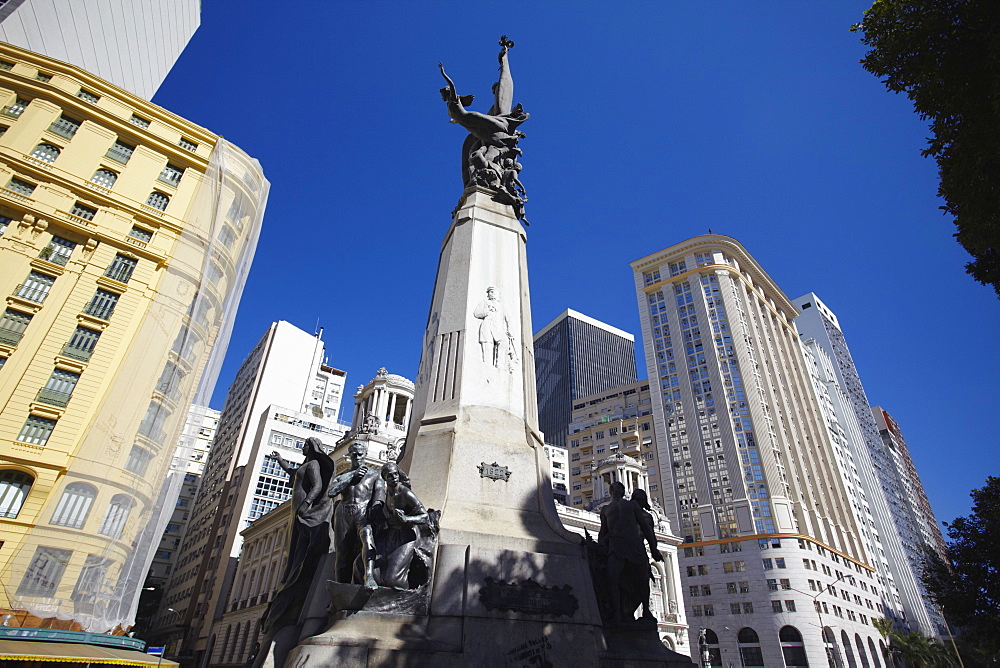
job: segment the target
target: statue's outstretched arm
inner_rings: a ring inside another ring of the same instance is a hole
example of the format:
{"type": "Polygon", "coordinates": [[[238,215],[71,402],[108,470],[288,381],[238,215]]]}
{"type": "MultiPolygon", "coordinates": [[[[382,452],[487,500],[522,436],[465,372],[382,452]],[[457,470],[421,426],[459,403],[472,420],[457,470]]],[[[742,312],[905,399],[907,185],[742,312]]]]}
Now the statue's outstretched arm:
{"type": "Polygon", "coordinates": [[[458,102],[458,96],[456,87],[452,79],[446,74],[443,63],[439,62],[439,69],[443,77],[446,81],[448,85],[446,89],[441,89],[442,97],[445,102],[458,102]],[[450,91],[450,94],[446,94],[446,91],[450,91]]]}

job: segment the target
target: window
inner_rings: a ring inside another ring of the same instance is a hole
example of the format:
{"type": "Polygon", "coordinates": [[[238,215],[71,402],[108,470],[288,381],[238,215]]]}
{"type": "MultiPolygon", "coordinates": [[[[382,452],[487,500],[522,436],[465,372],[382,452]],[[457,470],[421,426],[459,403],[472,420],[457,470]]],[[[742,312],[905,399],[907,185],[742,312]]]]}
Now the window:
{"type": "Polygon", "coordinates": [[[764,668],[765,666],[762,655],[762,651],[759,645],[759,638],[755,631],[749,627],[745,627],[739,631],[737,638],[739,645],[740,657],[745,668],[764,668]]]}
{"type": "Polygon", "coordinates": [[[786,568],[785,559],[783,558],[776,558],[775,561],[775,565],[780,569],[784,569],[786,568]]]}
{"type": "Polygon", "coordinates": [[[102,187],[110,189],[115,183],[118,177],[116,173],[110,170],[101,168],[97,170],[91,178],[91,182],[96,184],[102,187]]]}
{"type": "Polygon", "coordinates": [[[740,603],[730,603],[730,614],[737,615],[741,614],[741,610],[740,603]]]}
{"type": "Polygon", "coordinates": [[[779,613],[783,612],[782,602],[777,600],[771,600],[772,610],[773,613],[779,613]]]}
{"type": "Polygon", "coordinates": [[[76,202],[70,211],[70,214],[88,221],[92,221],[96,215],[97,209],[84,205],[80,202],[76,202]]]}
{"type": "Polygon", "coordinates": [[[59,236],[53,236],[50,242],[42,251],[39,255],[39,257],[57,265],[62,266],[66,265],[77,244],[59,236]]]}
{"type": "Polygon", "coordinates": [[[198,144],[188,139],[182,137],[179,142],[179,146],[189,151],[194,152],[198,149],[198,144]]]}
{"type": "Polygon", "coordinates": [[[120,141],[116,141],[112,147],[107,152],[106,157],[126,165],[133,154],[135,147],[120,141]]]}
{"type": "MultiPolygon", "coordinates": [[[[789,668],[805,668],[809,665],[800,632],[794,627],[790,626],[785,626],[780,629],[779,634],[779,640],[781,644],[785,665],[789,668]]],[[[823,631],[824,641],[827,641],[826,630],[823,631]]],[[[794,612],[794,605],[792,609],[794,612]]]]}
{"type": "Polygon", "coordinates": [[[744,614],[753,614],[753,606],[752,602],[743,602],[742,605],[744,614]]]}
{"type": "Polygon", "coordinates": [[[129,280],[137,264],[137,260],[118,253],[114,260],[105,273],[105,276],[121,283],[127,283],[129,280]]]}
{"type": "Polygon", "coordinates": [[[14,63],[8,61],[2,60],[0,60],[0,70],[9,70],[13,69],[14,63]]]}
{"type": "Polygon", "coordinates": [[[164,168],[158,178],[161,181],[176,187],[179,183],[184,172],[184,168],[177,167],[168,163],[164,168]]]}
{"type": "Polygon", "coordinates": [[[25,282],[20,285],[16,293],[16,297],[38,304],[43,303],[54,283],[55,277],[33,271],[31,271],[25,282]]]}
{"type": "Polygon", "coordinates": [[[79,129],[81,122],[63,115],[49,127],[49,132],[58,135],[67,139],[71,139],[79,129]]]}
{"type": "Polygon", "coordinates": [[[153,236],[153,232],[147,230],[136,226],[133,226],[128,236],[145,243],[149,242],[153,236]]]}
{"type": "Polygon", "coordinates": [[[137,126],[145,129],[149,127],[150,121],[140,117],[135,114],[132,114],[129,120],[129,122],[137,126]]]}
{"type": "Polygon", "coordinates": [[[733,562],[724,562],[723,564],[723,568],[725,573],[730,573],[734,572],[733,562]]]}
{"type": "Polygon", "coordinates": [[[115,539],[120,538],[131,509],[133,505],[132,499],[126,495],[122,494],[117,494],[112,499],[109,505],[104,518],[97,532],[115,539]]]}
{"type": "Polygon", "coordinates": [[[0,215],[0,235],[1,237],[9,225],[12,221],[10,217],[0,215]]]}
{"type": "Polygon", "coordinates": [[[786,611],[790,612],[794,612],[796,611],[795,602],[794,600],[787,600],[786,599],[785,604],[786,611]]]}
{"type": "Polygon", "coordinates": [[[52,374],[46,384],[39,393],[37,397],[37,401],[48,404],[62,407],[66,406],[80,377],[80,374],[58,368],[53,370],[52,374]]]}
{"type": "Polygon", "coordinates": [[[71,596],[71,600],[78,602],[93,601],[100,592],[102,585],[111,562],[97,555],[88,555],[85,562],[71,596]]]}
{"type": "Polygon", "coordinates": [[[109,320],[114,311],[120,295],[102,289],[98,289],[91,301],[85,309],[85,313],[103,320],[109,320]]]}
{"type": "Polygon", "coordinates": [[[89,361],[100,335],[100,331],[92,330],[81,326],[77,326],[70,340],[64,347],[62,353],[64,355],[84,362],[89,361]]]}
{"type": "Polygon", "coordinates": [[[13,346],[18,344],[32,317],[31,315],[17,311],[7,309],[0,321],[0,343],[13,346]]]}
{"type": "Polygon", "coordinates": [[[0,518],[16,518],[29,492],[34,480],[32,476],[23,472],[11,469],[0,470],[0,518]]]}
{"type": "Polygon", "coordinates": [[[745,572],[746,568],[745,561],[735,561],[734,564],[735,570],[738,572],[745,572]]]}
{"type": "Polygon", "coordinates": [[[711,594],[711,589],[710,585],[701,585],[701,591],[703,596],[710,596],[711,594]]]}
{"type": "Polygon", "coordinates": [[[740,581],[739,583],[739,587],[740,593],[749,593],[750,590],[748,581],[740,581]]]}
{"type": "Polygon", "coordinates": [[[767,579],[768,589],[771,591],[778,591],[778,584],[776,579],[767,579]]]}
{"type": "Polygon", "coordinates": [[[16,101],[2,110],[2,113],[8,116],[16,118],[21,115],[30,102],[29,100],[21,98],[16,98],[16,101]]]}
{"type": "Polygon", "coordinates": [[[768,558],[764,558],[766,559],[762,559],[763,568],[766,570],[769,570],[773,569],[773,564],[772,559],[768,558]]]}
{"type": "Polygon", "coordinates": [[[167,208],[170,198],[165,194],[154,190],[148,197],[146,201],[146,205],[158,210],[163,211],[167,208]]]}
{"type": "Polygon", "coordinates": [[[47,73],[38,72],[35,78],[39,81],[43,82],[48,82],[52,80],[52,75],[47,73]]]}
{"type": "Polygon", "coordinates": [[[67,485],[51,519],[50,524],[72,528],[80,529],[84,526],[97,493],[96,488],[90,484],[77,482],[67,485]]]}
{"type": "Polygon", "coordinates": [[[52,144],[42,143],[35,147],[30,156],[45,163],[53,163],[60,154],[60,149],[52,144]]]}
{"type": "Polygon", "coordinates": [[[693,585],[689,586],[689,592],[690,596],[694,597],[698,597],[700,594],[700,590],[698,586],[696,585],[693,585]]]}
{"type": "Polygon", "coordinates": [[[39,546],[36,551],[22,579],[17,591],[19,595],[30,596],[53,597],[72,554],[71,551],[51,547],[39,546]]]}
{"type": "Polygon", "coordinates": [[[22,180],[15,177],[11,179],[6,188],[11,191],[26,196],[31,196],[36,186],[33,184],[22,180]]]}
{"type": "Polygon", "coordinates": [[[735,582],[729,582],[726,584],[727,588],[727,593],[733,594],[737,593],[737,586],[735,582]]]}
{"type": "Polygon", "coordinates": [[[714,616],[714,606],[710,604],[704,606],[704,615],[707,616],[714,616]]]}
{"type": "Polygon", "coordinates": [[[91,103],[96,103],[101,97],[97,95],[84,89],[80,89],[76,96],[80,98],[91,103]]]}
{"type": "Polygon", "coordinates": [[[125,465],[125,469],[140,476],[144,475],[149,463],[154,457],[152,453],[145,449],[137,445],[133,445],[127,461],[125,465]]]}
{"type": "Polygon", "coordinates": [[[42,446],[46,444],[56,424],[55,420],[49,419],[34,415],[29,415],[24,426],[18,436],[17,440],[21,442],[42,446]]]}

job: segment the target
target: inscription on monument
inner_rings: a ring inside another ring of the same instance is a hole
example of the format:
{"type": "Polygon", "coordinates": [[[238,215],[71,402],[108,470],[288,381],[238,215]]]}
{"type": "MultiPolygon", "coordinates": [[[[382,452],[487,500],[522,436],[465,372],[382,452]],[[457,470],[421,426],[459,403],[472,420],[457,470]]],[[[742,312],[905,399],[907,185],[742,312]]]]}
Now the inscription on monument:
{"type": "Polygon", "coordinates": [[[480,591],[480,600],[488,610],[507,610],[536,615],[549,614],[559,616],[565,615],[572,617],[579,606],[578,600],[571,592],[572,587],[568,584],[561,587],[545,587],[530,579],[511,583],[497,581],[487,576],[484,587],[480,591]]]}
{"type": "Polygon", "coordinates": [[[547,653],[553,648],[547,637],[541,636],[525,642],[504,653],[505,667],[510,668],[525,668],[529,667],[542,668],[552,668],[553,664],[547,659],[547,653]]]}
{"type": "Polygon", "coordinates": [[[484,462],[479,465],[478,469],[482,478],[490,478],[494,480],[502,480],[506,482],[509,480],[511,473],[510,469],[505,466],[500,466],[496,461],[492,464],[487,464],[484,462]]]}

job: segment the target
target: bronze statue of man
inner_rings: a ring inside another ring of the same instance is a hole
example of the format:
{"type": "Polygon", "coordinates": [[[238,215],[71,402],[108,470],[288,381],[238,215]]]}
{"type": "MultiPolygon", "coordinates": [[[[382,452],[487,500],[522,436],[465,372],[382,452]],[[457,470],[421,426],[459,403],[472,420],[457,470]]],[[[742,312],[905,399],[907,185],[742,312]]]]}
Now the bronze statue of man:
{"type": "Polygon", "coordinates": [[[368,520],[368,513],[376,483],[380,478],[378,471],[367,466],[364,462],[368,446],[362,441],[355,441],[347,448],[352,464],[351,468],[335,477],[330,484],[328,493],[330,497],[340,496],[333,513],[333,536],[335,551],[335,569],[334,578],[337,582],[359,584],[363,585],[365,589],[374,590],[377,586],[373,571],[375,555],[375,549],[371,525],[368,520]]]}
{"type": "Polygon", "coordinates": [[[600,510],[601,526],[597,544],[607,551],[607,574],[612,605],[612,621],[627,622],[632,621],[635,610],[644,603],[648,606],[649,588],[648,584],[651,574],[649,561],[643,541],[647,542],[654,560],[659,561],[663,559],[656,546],[656,540],[651,521],[642,515],[645,511],[634,501],[624,499],[625,489],[621,482],[615,481],[610,486],[611,501],[600,510]],[[643,589],[647,600],[643,602],[643,589]]]}

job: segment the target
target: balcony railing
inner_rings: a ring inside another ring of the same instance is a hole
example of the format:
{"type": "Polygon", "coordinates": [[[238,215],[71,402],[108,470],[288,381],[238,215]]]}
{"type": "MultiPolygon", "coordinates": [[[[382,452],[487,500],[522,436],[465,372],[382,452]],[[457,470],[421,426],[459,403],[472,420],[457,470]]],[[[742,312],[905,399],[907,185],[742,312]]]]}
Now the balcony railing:
{"type": "Polygon", "coordinates": [[[73,346],[68,343],[64,345],[61,354],[64,356],[84,362],[88,362],[91,357],[93,351],[73,346]]]}
{"type": "Polygon", "coordinates": [[[39,286],[35,284],[21,284],[16,288],[15,297],[38,304],[42,304],[45,300],[49,292],[50,286],[39,286]]]}
{"type": "Polygon", "coordinates": [[[12,346],[17,346],[17,345],[23,336],[23,332],[17,332],[10,330],[0,328],[0,344],[12,346]]]}
{"type": "Polygon", "coordinates": [[[15,104],[13,105],[5,106],[0,112],[5,115],[10,117],[17,118],[22,114],[25,108],[24,105],[15,104]]]}
{"type": "Polygon", "coordinates": [[[72,139],[79,128],[79,126],[74,124],[69,124],[61,121],[57,121],[51,125],[48,130],[52,133],[67,139],[72,139]]]}
{"type": "Polygon", "coordinates": [[[114,304],[109,305],[107,304],[97,304],[91,303],[85,308],[84,313],[86,314],[102,320],[109,320],[114,310],[114,304]]]}
{"type": "Polygon", "coordinates": [[[37,394],[36,401],[50,405],[60,407],[64,407],[67,405],[72,393],[70,392],[64,392],[43,388],[37,394]]]}
{"type": "Polygon", "coordinates": [[[106,152],[106,157],[126,165],[132,155],[132,151],[126,151],[117,149],[117,147],[113,146],[106,152]]]}

